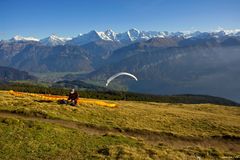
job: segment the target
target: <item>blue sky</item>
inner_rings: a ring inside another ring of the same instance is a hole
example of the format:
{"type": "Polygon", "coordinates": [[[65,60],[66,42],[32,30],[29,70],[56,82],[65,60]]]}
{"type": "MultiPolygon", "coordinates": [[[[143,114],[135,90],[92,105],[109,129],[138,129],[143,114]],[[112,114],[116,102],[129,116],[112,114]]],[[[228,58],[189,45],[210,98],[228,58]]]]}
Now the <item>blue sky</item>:
{"type": "Polygon", "coordinates": [[[211,31],[221,27],[227,29],[233,29],[240,28],[240,0],[0,0],[0,39],[7,39],[16,35],[29,36],[33,36],[38,38],[42,38],[52,34],[56,34],[62,36],[75,36],[80,33],[84,33],[94,29],[98,31],[106,30],[110,28],[117,32],[125,31],[131,28],[136,28],[140,30],[173,31],[195,30],[206,31],[211,31]]]}

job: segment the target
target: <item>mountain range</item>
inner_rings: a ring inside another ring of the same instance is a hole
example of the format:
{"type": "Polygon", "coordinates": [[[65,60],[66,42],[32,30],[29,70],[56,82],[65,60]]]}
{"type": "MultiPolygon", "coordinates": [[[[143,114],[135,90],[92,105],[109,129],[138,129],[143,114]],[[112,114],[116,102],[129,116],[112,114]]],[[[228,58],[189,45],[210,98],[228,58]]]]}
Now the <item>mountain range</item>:
{"type": "Polygon", "coordinates": [[[139,31],[131,28],[128,32],[116,33],[111,30],[103,32],[93,31],[70,38],[59,38],[56,34],[40,40],[32,37],[22,37],[18,36],[8,40],[4,40],[0,41],[0,65],[11,67],[25,71],[32,72],[82,72],[89,73],[82,75],[66,76],[65,80],[77,80],[94,81],[101,85],[104,85],[108,77],[118,72],[130,72],[137,76],[139,80],[137,83],[126,77],[123,77],[115,81],[110,87],[115,88],[115,84],[125,85],[131,91],[135,91],[144,93],[163,94],[206,94],[228,98],[235,100],[240,102],[240,87],[239,83],[240,79],[240,30],[225,30],[213,32],[168,32],[146,31],[139,31]]]}
{"type": "Polygon", "coordinates": [[[108,41],[112,41],[124,43],[128,43],[136,41],[149,40],[149,39],[158,37],[161,38],[178,37],[182,37],[186,39],[191,38],[197,37],[199,38],[214,37],[218,38],[226,36],[240,36],[240,31],[239,29],[233,30],[220,30],[212,32],[203,32],[197,31],[189,32],[172,32],[164,31],[160,32],[156,31],[140,31],[136,29],[131,29],[125,32],[120,33],[116,33],[110,29],[103,32],[99,32],[95,30],[93,30],[87,33],[83,34],[79,34],[78,36],[70,38],[64,38],[53,34],[48,37],[42,39],[38,39],[33,37],[28,37],[16,36],[7,41],[17,42],[18,41],[33,41],[38,42],[44,45],[49,45],[53,46],[58,45],[63,45],[67,44],[72,45],[81,45],[86,44],[90,42],[102,40],[108,41]]]}

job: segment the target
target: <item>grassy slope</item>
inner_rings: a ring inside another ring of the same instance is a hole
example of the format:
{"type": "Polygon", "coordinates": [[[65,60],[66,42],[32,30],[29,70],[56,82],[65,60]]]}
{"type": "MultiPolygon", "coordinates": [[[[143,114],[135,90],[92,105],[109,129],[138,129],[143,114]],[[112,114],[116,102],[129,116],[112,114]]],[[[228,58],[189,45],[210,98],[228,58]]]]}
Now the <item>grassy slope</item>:
{"type": "Polygon", "coordinates": [[[144,102],[118,101],[113,102],[118,104],[119,108],[108,108],[84,104],[77,107],[72,107],[63,105],[59,105],[55,102],[48,103],[39,101],[40,99],[29,97],[17,97],[10,95],[6,92],[0,91],[0,148],[0,159],[16,159],[16,157],[23,159],[43,159],[57,159],[61,157],[63,159],[69,158],[76,159],[93,159],[116,158],[151,159],[196,159],[196,157],[200,157],[208,159],[225,157],[236,157],[240,155],[240,108],[205,104],[199,105],[175,104],[144,102]]]}

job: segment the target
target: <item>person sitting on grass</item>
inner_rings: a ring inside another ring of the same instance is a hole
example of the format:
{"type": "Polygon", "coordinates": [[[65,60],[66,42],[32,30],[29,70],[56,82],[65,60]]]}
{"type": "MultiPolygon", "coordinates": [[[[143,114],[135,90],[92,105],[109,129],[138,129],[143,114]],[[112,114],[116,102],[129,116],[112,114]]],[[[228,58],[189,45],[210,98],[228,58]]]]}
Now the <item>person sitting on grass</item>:
{"type": "Polygon", "coordinates": [[[72,102],[71,103],[71,105],[76,106],[78,99],[78,94],[73,88],[69,94],[68,101],[72,102]]]}

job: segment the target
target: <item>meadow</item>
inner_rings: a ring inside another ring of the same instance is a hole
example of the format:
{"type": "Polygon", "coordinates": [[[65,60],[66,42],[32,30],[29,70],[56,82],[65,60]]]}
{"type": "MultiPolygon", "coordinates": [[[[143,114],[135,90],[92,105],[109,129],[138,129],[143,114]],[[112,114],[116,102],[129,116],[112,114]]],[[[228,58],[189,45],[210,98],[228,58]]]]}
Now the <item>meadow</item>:
{"type": "Polygon", "coordinates": [[[168,103],[113,100],[81,99],[79,103],[75,108],[74,106],[58,104],[55,99],[45,99],[40,96],[36,96],[28,95],[20,96],[7,91],[0,91],[0,159],[227,159],[234,159],[240,158],[240,108],[235,106],[229,106],[209,104],[196,104],[168,103]],[[115,107],[110,107],[98,104],[115,104],[115,107]],[[101,103],[92,103],[96,101],[101,103]]]}

